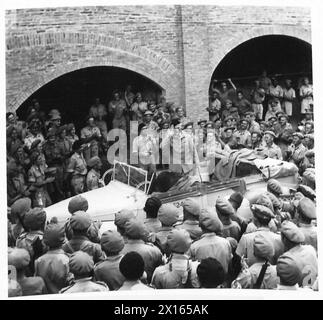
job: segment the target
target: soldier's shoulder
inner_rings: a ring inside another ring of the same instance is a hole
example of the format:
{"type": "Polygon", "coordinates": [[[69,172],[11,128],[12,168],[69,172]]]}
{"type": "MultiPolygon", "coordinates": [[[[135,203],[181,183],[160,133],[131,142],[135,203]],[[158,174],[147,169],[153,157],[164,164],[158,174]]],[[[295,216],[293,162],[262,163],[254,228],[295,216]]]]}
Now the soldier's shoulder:
{"type": "Polygon", "coordinates": [[[101,281],[92,280],[93,283],[99,286],[101,286],[101,287],[106,289],[109,290],[109,288],[105,282],[101,281]]]}
{"type": "Polygon", "coordinates": [[[76,284],[74,283],[70,285],[61,289],[59,292],[60,294],[64,293],[70,289],[76,284]]]}

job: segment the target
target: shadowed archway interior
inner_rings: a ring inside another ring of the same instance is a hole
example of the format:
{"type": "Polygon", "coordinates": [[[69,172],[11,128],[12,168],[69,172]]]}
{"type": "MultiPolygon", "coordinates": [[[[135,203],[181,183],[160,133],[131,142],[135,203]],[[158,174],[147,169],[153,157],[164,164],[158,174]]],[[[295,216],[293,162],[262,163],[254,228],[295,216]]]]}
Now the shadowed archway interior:
{"type": "Polygon", "coordinates": [[[251,83],[255,78],[259,76],[263,70],[267,71],[268,75],[275,75],[279,78],[281,77],[295,79],[301,76],[307,76],[311,77],[312,73],[312,48],[310,44],[302,40],[293,37],[281,35],[270,35],[253,38],[241,44],[229,52],[216,67],[211,79],[216,79],[220,80],[230,78],[234,79],[239,84],[251,83]],[[235,78],[242,78],[241,80],[235,78]]]}
{"type": "Polygon", "coordinates": [[[100,98],[101,102],[107,106],[112,97],[115,90],[119,90],[122,96],[127,85],[131,85],[134,93],[139,92],[143,94],[144,99],[157,101],[163,90],[160,86],[151,80],[135,72],[126,69],[114,67],[104,67],[100,66],[81,69],[63,75],[46,84],[34,93],[18,108],[17,113],[20,119],[25,119],[28,109],[32,104],[33,99],[38,99],[42,110],[48,115],[49,110],[54,108],[59,109],[62,115],[63,123],[67,123],[71,122],[75,123],[77,129],[82,128],[85,124],[85,119],[91,106],[96,98],[100,98]]]}

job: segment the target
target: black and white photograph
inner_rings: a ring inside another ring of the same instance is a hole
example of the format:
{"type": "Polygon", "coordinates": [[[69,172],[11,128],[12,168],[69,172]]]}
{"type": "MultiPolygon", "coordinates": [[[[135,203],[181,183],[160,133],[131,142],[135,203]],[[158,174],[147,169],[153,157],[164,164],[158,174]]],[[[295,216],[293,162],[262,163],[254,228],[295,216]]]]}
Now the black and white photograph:
{"type": "Polygon", "coordinates": [[[168,299],[186,297],[185,291],[195,300],[202,293],[205,298],[239,296],[293,293],[314,295],[319,293],[319,231],[321,222],[317,217],[318,174],[316,152],[320,148],[319,125],[319,88],[316,82],[312,17],[315,10],[311,1],[286,5],[282,2],[258,4],[244,2],[227,5],[220,3],[115,4],[75,1],[71,4],[60,1],[57,6],[50,4],[7,5],[4,9],[4,50],[5,68],[3,75],[6,130],[5,134],[6,156],[3,173],[6,189],[3,204],[4,249],[1,257],[8,272],[7,298],[86,299],[93,293],[101,293],[103,299],[110,299],[125,291],[130,298],[155,297],[168,291],[168,299]]]}

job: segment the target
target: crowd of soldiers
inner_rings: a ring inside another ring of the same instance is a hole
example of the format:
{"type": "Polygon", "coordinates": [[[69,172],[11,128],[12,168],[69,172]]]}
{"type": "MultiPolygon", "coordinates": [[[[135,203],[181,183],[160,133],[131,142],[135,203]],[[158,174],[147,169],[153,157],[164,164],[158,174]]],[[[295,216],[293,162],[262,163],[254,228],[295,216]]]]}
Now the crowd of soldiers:
{"type": "Polygon", "coordinates": [[[85,197],[80,194],[70,199],[67,209],[72,216],[63,223],[59,223],[55,217],[46,223],[46,210],[38,207],[32,208],[30,198],[18,199],[11,208],[10,218],[15,220],[8,234],[9,296],[86,292],[125,290],[181,289],[190,288],[225,288],[299,290],[318,290],[317,230],[316,229],[316,196],[313,188],[300,184],[295,195],[290,201],[282,197],[282,186],[276,179],[269,179],[266,192],[261,192],[248,200],[239,192],[235,192],[227,197],[218,197],[213,207],[204,206],[196,199],[186,197],[181,204],[182,210],[171,203],[162,203],[158,197],[152,196],[146,200],[144,210],[146,215],[145,219],[137,217],[133,211],[125,209],[116,213],[114,223],[117,230],[111,228],[100,234],[100,224],[92,220],[88,212],[88,203],[85,197]],[[249,212],[242,204],[248,202],[249,212]]]}
{"type": "Polygon", "coordinates": [[[162,96],[160,101],[144,100],[141,93],[134,94],[130,85],[123,93],[116,92],[107,107],[97,98],[89,110],[85,125],[78,136],[74,123],[63,124],[60,110],[52,109],[47,116],[36,99],[29,109],[27,118],[21,122],[13,112],[7,112],[7,185],[9,265],[15,268],[16,279],[9,275],[9,296],[22,295],[132,289],[193,288],[240,288],[297,289],[301,287],[317,289],[317,248],[316,239],[314,130],[313,113],[313,89],[305,77],[297,95],[288,78],[283,87],[264,73],[255,83],[249,97],[244,97],[243,92],[236,89],[232,81],[221,83],[221,89],[213,86],[208,107],[209,119],[199,119],[196,124],[186,116],[182,107],[169,103],[162,96]],[[139,166],[151,173],[160,167],[192,176],[202,160],[214,161],[216,153],[226,154],[235,149],[251,148],[258,156],[294,162],[299,170],[301,183],[295,196],[288,203],[281,197],[282,191],[278,181],[270,180],[267,191],[248,203],[250,215],[239,214],[239,208],[245,200],[240,192],[232,194],[229,199],[218,199],[213,208],[203,208],[191,198],[183,202],[183,217],[177,207],[161,203],[157,197],[148,198],[145,208],[147,218],[144,222],[136,218],[133,212],[126,210],[117,213],[115,219],[116,231],[99,232],[100,225],[92,221],[87,213],[88,203],[80,194],[103,186],[102,174],[108,167],[106,156],[109,145],[107,138],[110,129],[130,130],[130,121],[139,121],[139,134],[133,141],[132,152],[140,156],[139,166]],[[158,155],[163,146],[172,144],[176,135],[190,149],[191,163],[172,164],[159,162],[158,155]],[[46,224],[46,206],[72,196],[69,207],[71,217],[63,226],[53,219],[46,224]],[[299,123],[292,123],[295,108],[300,104],[303,118],[299,123]]]}

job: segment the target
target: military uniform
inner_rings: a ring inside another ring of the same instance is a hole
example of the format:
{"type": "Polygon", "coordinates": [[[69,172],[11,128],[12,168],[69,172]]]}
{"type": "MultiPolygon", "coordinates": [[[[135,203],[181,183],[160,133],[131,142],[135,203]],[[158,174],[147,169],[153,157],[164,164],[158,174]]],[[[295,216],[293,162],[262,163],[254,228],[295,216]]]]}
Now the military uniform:
{"type": "MultiPolygon", "coordinates": [[[[101,137],[101,133],[99,128],[95,126],[85,126],[81,131],[80,139],[87,139],[95,135],[100,138],[101,137]]],[[[86,162],[91,158],[98,154],[94,154],[94,150],[97,145],[97,141],[93,140],[92,140],[89,147],[84,148],[83,152],[84,158],[86,161],[86,162]]]]}
{"type": "Polygon", "coordinates": [[[157,267],[154,272],[151,283],[156,289],[169,289],[192,288],[199,288],[200,285],[196,271],[197,267],[199,263],[196,261],[192,262],[188,256],[174,253],[172,256],[170,261],[165,265],[157,267]]]}
{"type": "Polygon", "coordinates": [[[269,156],[267,157],[275,159],[279,160],[282,160],[282,154],[281,150],[276,144],[272,143],[273,144],[269,146],[268,144],[265,145],[261,153],[264,155],[269,156]]]}
{"type": "Polygon", "coordinates": [[[139,280],[135,280],[137,281],[125,281],[121,287],[118,289],[121,290],[154,290],[153,288],[144,284],[139,280]]]}
{"type": "Polygon", "coordinates": [[[56,140],[54,143],[52,143],[48,141],[44,144],[43,149],[47,165],[50,167],[56,168],[55,180],[55,184],[61,193],[63,191],[64,187],[64,161],[62,151],[59,145],[56,140]]]}
{"type": "Polygon", "coordinates": [[[217,259],[222,265],[226,273],[228,272],[228,268],[232,257],[231,250],[231,246],[229,241],[221,237],[220,237],[213,233],[206,233],[202,234],[201,238],[193,243],[192,243],[191,247],[189,251],[189,256],[193,259],[191,260],[196,260],[200,261],[203,259],[210,257],[217,259]]]}
{"type": "Polygon", "coordinates": [[[308,245],[312,245],[315,249],[317,252],[317,227],[314,226],[310,224],[306,224],[300,223],[298,225],[305,237],[305,239],[304,243],[308,245]]]}
{"type": "Polygon", "coordinates": [[[143,240],[139,239],[136,240],[132,239],[128,239],[127,243],[126,243],[124,248],[121,252],[121,254],[125,254],[129,252],[134,251],[140,254],[142,257],[145,263],[145,270],[147,274],[147,279],[149,283],[150,281],[153,273],[156,267],[157,267],[162,264],[162,256],[161,252],[157,247],[152,244],[146,243],[143,240]]]}
{"type": "Polygon", "coordinates": [[[36,184],[43,182],[46,180],[45,172],[43,166],[34,165],[29,169],[28,174],[28,181],[32,186],[35,190],[32,198],[34,207],[46,207],[52,204],[52,202],[50,198],[45,185],[40,186],[36,186],[36,184]]]}
{"type": "Polygon", "coordinates": [[[44,143],[45,140],[43,135],[40,133],[36,133],[38,134],[34,135],[30,133],[29,133],[24,140],[24,144],[26,145],[28,149],[30,149],[33,142],[37,140],[41,140],[41,143],[44,143]]]}
{"type": "Polygon", "coordinates": [[[119,254],[114,256],[109,256],[103,261],[99,262],[95,265],[94,270],[95,279],[99,281],[103,282],[107,284],[110,290],[118,290],[123,284],[125,280],[124,276],[121,273],[119,269],[119,265],[123,255],[119,254]]]}
{"type": "Polygon", "coordinates": [[[291,256],[296,262],[302,274],[301,280],[299,285],[304,286],[308,286],[313,285],[318,275],[318,264],[317,255],[315,249],[310,245],[298,245],[284,253],[291,256]]]}
{"type": "Polygon", "coordinates": [[[77,251],[82,251],[87,253],[91,256],[92,256],[95,263],[96,263],[105,259],[105,255],[102,251],[100,245],[92,242],[85,236],[73,236],[73,238],[64,244],[62,248],[67,254],[72,254],[77,251]]]}
{"type": "Polygon", "coordinates": [[[45,254],[38,258],[35,262],[35,275],[43,278],[45,282],[47,289],[48,293],[55,294],[59,292],[62,288],[66,286],[69,274],[69,258],[62,249],[56,249],[54,250],[50,250],[45,254]]]}
{"type": "Polygon", "coordinates": [[[86,162],[82,154],[74,153],[71,157],[66,171],[70,173],[72,173],[71,185],[75,194],[79,194],[84,192],[84,187],[85,179],[87,172],[87,167],[86,162]]]}
{"type": "Polygon", "coordinates": [[[157,233],[161,227],[161,222],[156,218],[146,218],[144,221],[144,223],[149,232],[157,233]]]}
{"type": "Polygon", "coordinates": [[[71,285],[62,289],[61,289],[59,293],[64,294],[70,293],[91,292],[104,292],[109,291],[108,287],[107,286],[104,282],[93,281],[91,276],[86,278],[79,279],[73,281],[75,282],[71,285]]]}
{"type": "Polygon", "coordinates": [[[86,177],[86,182],[87,190],[92,190],[97,189],[101,186],[100,185],[99,181],[101,176],[99,172],[98,173],[95,169],[91,169],[88,173],[86,177]]]}
{"type": "MultiPolygon", "coordinates": [[[[269,265],[266,270],[263,281],[262,281],[260,289],[275,289],[279,283],[279,278],[277,275],[276,267],[272,265],[269,265]]],[[[249,269],[249,271],[251,275],[251,288],[253,288],[256,283],[263,265],[263,262],[255,262],[249,269]]]]}
{"type": "Polygon", "coordinates": [[[294,164],[299,165],[301,161],[305,158],[305,154],[307,150],[307,148],[301,143],[297,146],[296,146],[293,144],[287,149],[292,153],[290,161],[296,163],[294,164]]]}
{"type": "Polygon", "coordinates": [[[182,223],[175,225],[175,228],[178,229],[184,229],[189,233],[191,238],[193,241],[197,240],[201,237],[202,233],[202,231],[199,225],[199,221],[190,220],[186,220],[182,223]]]}
{"type": "Polygon", "coordinates": [[[275,250],[274,257],[269,261],[273,264],[276,264],[277,259],[284,251],[283,243],[282,243],[280,235],[272,232],[267,227],[261,227],[255,231],[247,234],[243,234],[239,242],[237,247],[236,252],[240,257],[244,256],[247,260],[247,264],[250,266],[256,262],[256,259],[254,255],[254,250],[253,245],[254,239],[258,233],[266,233],[272,241],[275,250]]]}

